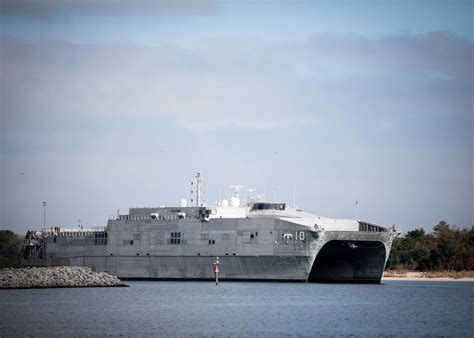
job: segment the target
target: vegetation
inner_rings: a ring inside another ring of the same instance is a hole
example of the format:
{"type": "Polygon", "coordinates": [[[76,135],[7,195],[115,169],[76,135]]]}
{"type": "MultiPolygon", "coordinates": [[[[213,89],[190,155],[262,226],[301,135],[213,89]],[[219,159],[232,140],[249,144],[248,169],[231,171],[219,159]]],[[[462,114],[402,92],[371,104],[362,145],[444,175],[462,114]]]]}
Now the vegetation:
{"type": "Polygon", "coordinates": [[[387,265],[387,269],[402,270],[433,271],[470,271],[474,270],[474,226],[469,229],[460,229],[454,226],[451,226],[444,221],[440,221],[433,229],[433,233],[427,233],[421,228],[410,231],[403,237],[399,238],[395,238],[387,265]]]}
{"type": "Polygon", "coordinates": [[[2,267],[17,266],[20,255],[21,248],[23,240],[21,236],[16,235],[15,233],[9,230],[0,230],[0,268],[2,267]]]}
{"type": "Polygon", "coordinates": [[[0,230],[0,258],[7,259],[18,259],[20,253],[23,240],[21,237],[9,230],[0,230]]]}

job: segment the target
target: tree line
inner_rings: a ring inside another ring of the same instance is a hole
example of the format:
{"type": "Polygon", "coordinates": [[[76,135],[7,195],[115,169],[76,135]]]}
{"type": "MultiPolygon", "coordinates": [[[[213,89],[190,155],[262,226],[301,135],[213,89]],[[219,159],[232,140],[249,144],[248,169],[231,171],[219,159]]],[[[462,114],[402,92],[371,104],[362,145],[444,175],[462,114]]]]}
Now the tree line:
{"type": "Polygon", "coordinates": [[[474,225],[469,229],[461,229],[455,226],[450,226],[446,221],[440,221],[433,229],[433,233],[426,233],[424,229],[420,228],[408,232],[405,236],[394,239],[389,259],[387,263],[386,269],[405,270],[432,271],[470,271],[474,270],[474,225]]]}

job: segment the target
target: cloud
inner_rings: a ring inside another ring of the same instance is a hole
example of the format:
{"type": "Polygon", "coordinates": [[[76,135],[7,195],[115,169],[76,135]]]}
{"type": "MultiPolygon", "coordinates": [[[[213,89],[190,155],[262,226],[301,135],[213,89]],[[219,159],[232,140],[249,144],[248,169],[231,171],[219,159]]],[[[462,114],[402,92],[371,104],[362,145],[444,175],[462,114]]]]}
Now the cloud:
{"type": "Polygon", "coordinates": [[[66,1],[58,0],[45,0],[41,1],[29,0],[1,0],[1,8],[3,14],[12,15],[29,19],[48,20],[65,13],[102,14],[132,14],[136,12],[141,13],[172,13],[178,15],[185,15],[212,11],[215,7],[215,2],[212,0],[202,0],[198,1],[188,0],[118,0],[70,0],[66,1]]]}
{"type": "Polygon", "coordinates": [[[372,128],[418,123],[426,125],[427,119],[437,124],[452,118],[467,122],[470,116],[473,65],[473,44],[443,33],[435,33],[426,35],[393,37],[372,40],[354,37],[315,36],[303,43],[273,43],[261,41],[213,40],[191,50],[172,45],[163,45],[153,48],[129,44],[87,44],[73,43],[62,40],[37,40],[27,41],[10,38],[2,38],[2,80],[6,85],[3,92],[5,113],[13,119],[23,116],[29,120],[50,119],[58,121],[66,117],[73,120],[94,119],[108,123],[114,119],[166,120],[187,127],[198,126],[207,130],[228,127],[256,129],[288,128],[318,123],[323,126],[340,121],[366,120],[372,128]]]}

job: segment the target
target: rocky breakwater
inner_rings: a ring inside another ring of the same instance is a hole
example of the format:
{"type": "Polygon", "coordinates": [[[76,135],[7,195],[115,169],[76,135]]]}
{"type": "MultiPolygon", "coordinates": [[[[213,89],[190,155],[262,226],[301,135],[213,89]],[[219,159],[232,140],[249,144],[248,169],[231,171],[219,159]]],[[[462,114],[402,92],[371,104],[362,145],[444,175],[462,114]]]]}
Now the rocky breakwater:
{"type": "Polygon", "coordinates": [[[21,288],[50,288],[73,287],[111,287],[128,286],[116,277],[104,272],[94,269],[86,267],[64,266],[59,267],[42,267],[20,268],[6,268],[0,270],[0,289],[21,288]]]}

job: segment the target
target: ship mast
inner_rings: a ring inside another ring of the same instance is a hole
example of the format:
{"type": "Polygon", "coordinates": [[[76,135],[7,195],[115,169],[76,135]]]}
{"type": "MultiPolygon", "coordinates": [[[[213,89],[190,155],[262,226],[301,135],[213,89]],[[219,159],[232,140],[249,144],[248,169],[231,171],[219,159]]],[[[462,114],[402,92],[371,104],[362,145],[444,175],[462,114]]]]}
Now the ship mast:
{"type": "Polygon", "coordinates": [[[199,172],[197,172],[195,177],[196,181],[195,194],[196,192],[196,207],[199,207],[201,204],[201,196],[203,192],[203,182],[201,178],[201,173],[199,172]]]}

